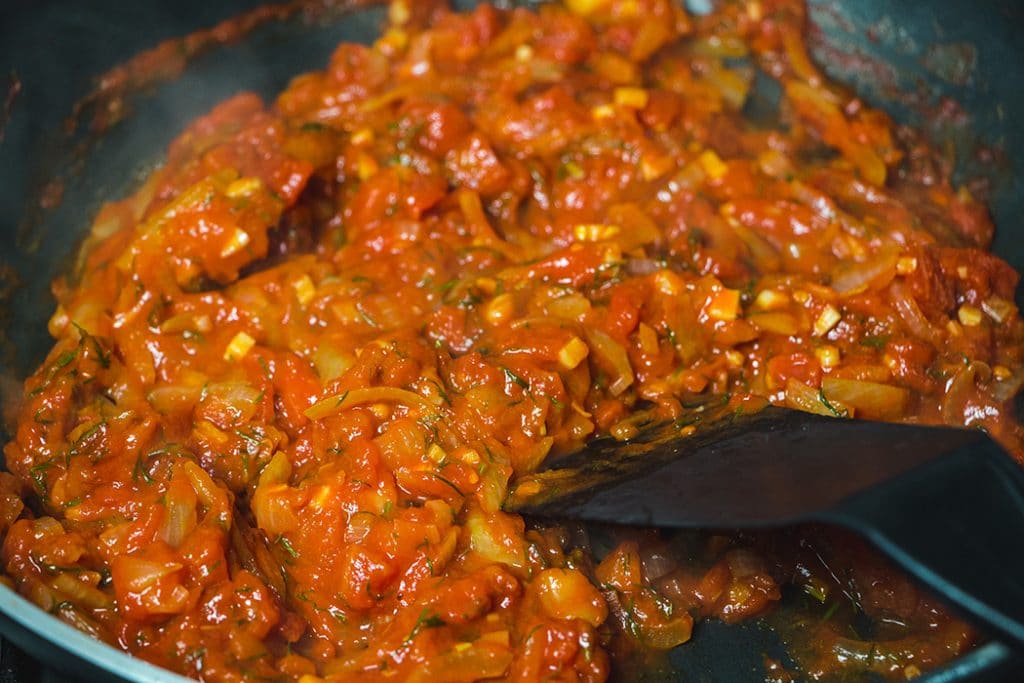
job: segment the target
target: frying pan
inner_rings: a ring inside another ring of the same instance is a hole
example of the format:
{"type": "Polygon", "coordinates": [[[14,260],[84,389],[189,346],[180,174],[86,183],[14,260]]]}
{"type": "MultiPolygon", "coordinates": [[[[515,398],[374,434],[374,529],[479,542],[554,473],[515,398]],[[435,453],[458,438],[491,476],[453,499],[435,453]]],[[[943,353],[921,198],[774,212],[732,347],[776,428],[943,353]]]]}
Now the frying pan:
{"type": "MultiPolygon", "coordinates": [[[[124,195],[154,163],[184,124],[235,92],[252,89],[270,98],[296,73],[323,67],[338,41],[371,41],[382,21],[383,10],[305,12],[258,27],[236,43],[211,47],[191,61],[179,78],[146,88],[127,99],[129,115],[99,138],[65,131],[73,105],[91,90],[98,75],[160,41],[212,25],[258,4],[257,0],[151,0],[143,3],[118,0],[11,0],[0,7],[0,122],[9,73],[21,84],[0,142],[0,389],[5,399],[20,389],[20,380],[41,361],[50,345],[45,323],[53,308],[48,283],[66,268],[102,199],[124,195]],[[40,199],[54,207],[40,209],[40,199]]],[[[1015,162],[1024,152],[1024,44],[1018,39],[1024,24],[1024,7],[1013,0],[954,0],[923,2],[900,0],[811,0],[813,52],[829,74],[847,83],[905,123],[925,127],[939,144],[958,154],[960,178],[988,177],[998,230],[994,250],[1019,270],[1024,269],[1024,172],[1015,162]]],[[[0,632],[41,661],[64,672],[46,680],[184,681],[89,639],[0,586],[0,632]]],[[[733,627],[712,622],[699,625],[692,642],[672,652],[670,670],[645,675],[643,680],[764,681],[763,657],[786,658],[778,637],[758,621],[733,627]]],[[[923,679],[931,682],[1021,680],[1024,666],[1000,643],[990,643],[923,679]]],[[[619,673],[622,679],[637,680],[639,672],[619,673]]],[[[27,670],[38,681],[39,665],[27,670]]],[[[690,0],[696,10],[708,0],[690,0]]],[[[458,2],[461,9],[476,2],[458,2]]]]}

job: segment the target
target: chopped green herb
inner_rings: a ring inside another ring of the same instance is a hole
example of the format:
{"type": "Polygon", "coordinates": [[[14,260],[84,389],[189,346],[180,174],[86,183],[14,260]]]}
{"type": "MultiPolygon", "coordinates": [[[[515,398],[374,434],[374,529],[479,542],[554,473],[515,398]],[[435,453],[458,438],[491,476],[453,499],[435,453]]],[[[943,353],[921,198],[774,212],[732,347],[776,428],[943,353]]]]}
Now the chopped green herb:
{"type": "Polygon", "coordinates": [[[437,615],[430,613],[425,607],[410,632],[403,641],[403,645],[410,643],[421,632],[427,629],[439,627],[446,625],[446,622],[437,615]]]}
{"type": "Polygon", "coordinates": [[[465,495],[457,486],[448,479],[434,471],[433,476],[448,486],[461,496],[465,495]]]}
{"type": "Polygon", "coordinates": [[[363,308],[360,304],[356,304],[355,308],[361,319],[371,327],[375,328],[379,328],[380,326],[363,308]]]}
{"type": "Polygon", "coordinates": [[[828,400],[823,391],[819,389],[818,398],[820,403],[835,417],[844,418],[850,418],[849,412],[845,409],[840,409],[835,406],[828,400]]]}
{"type": "Polygon", "coordinates": [[[585,176],[584,170],[575,161],[569,160],[560,166],[558,170],[557,176],[559,180],[564,180],[568,179],[577,180],[582,180],[585,176]]]}
{"type": "Polygon", "coordinates": [[[297,558],[300,556],[291,543],[284,535],[278,537],[277,542],[285,551],[292,558],[297,558]]]}
{"type": "Polygon", "coordinates": [[[52,367],[52,371],[55,372],[67,366],[74,361],[78,352],[75,348],[74,350],[70,350],[63,353],[57,358],[52,367]]]}
{"type": "Polygon", "coordinates": [[[864,346],[879,350],[884,349],[889,340],[889,335],[880,335],[876,336],[872,336],[866,337],[860,340],[860,344],[864,346]]]}
{"type": "Polygon", "coordinates": [[[512,382],[528,392],[530,388],[530,383],[505,366],[500,366],[505,375],[506,379],[512,382]]]}
{"type": "Polygon", "coordinates": [[[29,469],[30,476],[41,494],[47,494],[45,472],[55,464],[52,458],[51,459],[35,465],[29,469]]]}

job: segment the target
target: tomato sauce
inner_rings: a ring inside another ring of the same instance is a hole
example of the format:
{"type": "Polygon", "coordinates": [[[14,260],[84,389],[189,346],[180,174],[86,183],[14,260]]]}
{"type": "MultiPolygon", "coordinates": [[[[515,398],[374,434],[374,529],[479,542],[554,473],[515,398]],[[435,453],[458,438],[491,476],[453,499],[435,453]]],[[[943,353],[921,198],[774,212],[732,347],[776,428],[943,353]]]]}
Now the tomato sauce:
{"type": "Polygon", "coordinates": [[[79,273],[55,285],[54,348],[29,380],[0,481],[5,580],[37,604],[87,632],[149,661],[202,680],[604,681],[623,646],[662,651],[688,641],[696,619],[739,621],[769,612],[792,586],[825,609],[843,604],[888,626],[856,637],[818,619],[800,664],[816,676],[863,670],[907,678],[967,651],[977,636],[855,540],[818,528],[765,536],[707,535],[679,542],[636,532],[599,561],[566,529],[537,528],[501,508],[512,482],[598,434],[630,438],[645,420],[679,418],[693,393],[744,395],[835,417],[920,421],[986,429],[1019,456],[1021,432],[1010,407],[1023,379],[1024,328],[1013,300],[1018,274],[987,250],[993,228],[984,205],[937,170],[932,150],[820,73],[803,46],[804,6],[795,0],[726,2],[708,17],[691,16],[670,0],[572,0],[535,9],[450,11],[441,4],[395,1],[382,36],[371,46],[342,44],[323,71],[297,76],[272,104],[242,93],[190,124],[169,148],[166,161],[131,197],[105,205],[96,219],[79,273]],[[758,69],[782,85],[777,122],[753,122],[743,110],[758,69]]]}

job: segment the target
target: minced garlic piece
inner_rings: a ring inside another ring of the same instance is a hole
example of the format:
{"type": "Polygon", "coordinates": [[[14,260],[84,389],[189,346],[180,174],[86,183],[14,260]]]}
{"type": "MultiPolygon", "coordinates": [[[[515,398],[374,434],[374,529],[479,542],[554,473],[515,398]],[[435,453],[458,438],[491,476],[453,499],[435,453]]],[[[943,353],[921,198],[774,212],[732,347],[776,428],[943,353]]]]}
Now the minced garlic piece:
{"type": "Polygon", "coordinates": [[[357,173],[360,180],[365,181],[374,176],[379,170],[379,165],[373,157],[365,153],[361,153],[358,158],[357,163],[357,173]]]}
{"type": "Polygon", "coordinates": [[[395,53],[403,51],[407,47],[409,40],[408,33],[403,29],[395,27],[390,27],[376,42],[376,47],[381,51],[387,53],[395,53]]]}
{"type": "Polygon", "coordinates": [[[590,16],[608,6],[610,0],[566,0],[565,5],[573,13],[583,16],[590,16]]]}
{"type": "Polygon", "coordinates": [[[707,149],[698,158],[698,162],[704,171],[711,179],[716,180],[722,178],[728,170],[727,166],[714,150],[707,149]]]}
{"type": "Polygon", "coordinates": [[[833,306],[828,303],[823,309],[818,318],[815,322],[813,328],[813,332],[814,336],[823,336],[833,329],[837,323],[841,320],[841,313],[833,306]]]}
{"type": "Polygon", "coordinates": [[[963,304],[958,310],[958,318],[961,324],[967,327],[974,327],[981,324],[983,315],[982,311],[978,308],[968,304],[963,304]]]}
{"type": "Polygon", "coordinates": [[[447,459],[448,455],[446,451],[438,444],[435,443],[430,445],[427,452],[427,458],[434,463],[438,464],[447,459]]]}
{"type": "Polygon", "coordinates": [[[759,292],[754,302],[754,307],[760,310],[770,311],[786,307],[790,301],[790,297],[785,293],[770,289],[766,289],[759,292]]]}
{"type": "Polygon", "coordinates": [[[309,304],[315,296],[316,288],[309,275],[303,275],[291,284],[296,294],[297,299],[301,305],[305,306],[309,304]]]}
{"type": "Polygon", "coordinates": [[[674,296],[679,294],[682,289],[682,282],[678,275],[669,270],[661,270],[656,273],[654,277],[655,284],[659,292],[668,296],[674,296]]]}
{"type": "Polygon", "coordinates": [[[835,345],[824,345],[815,349],[815,354],[821,366],[826,369],[831,369],[837,366],[840,361],[840,351],[835,345]]]}
{"type": "Polygon", "coordinates": [[[255,344],[255,340],[245,332],[238,332],[232,339],[227,346],[224,355],[224,359],[230,361],[238,360],[245,357],[255,344]]]}
{"type": "Polygon", "coordinates": [[[573,233],[576,240],[582,242],[594,242],[606,240],[614,237],[621,232],[621,228],[617,225],[605,224],[579,224],[574,226],[573,233]]]}
{"type": "Polygon", "coordinates": [[[411,9],[409,4],[409,0],[392,0],[388,9],[388,18],[390,23],[394,25],[399,26],[407,24],[411,17],[411,9]]]}
{"type": "Polygon", "coordinates": [[[353,145],[360,146],[366,145],[372,143],[375,139],[375,133],[370,127],[365,127],[359,129],[352,134],[350,140],[353,145]]]}
{"type": "Polygon", "coordinates": [[[236,227],[229,241],[225,244],[220,253],[221,258],[227,258],[240,251],[248,245],[251,239],[248,233],[236,227]]]}
{"type": "Polygon", "coordinates": [[[649,94],[645,89],[634,87],[619,87],[614,90],[613,98],[616,105],[623,107],[640,110],[647,107],[649,100],[649,94]]]}
{"type": "Polygon", "coordinates": [[[917,257],[900,257],[897,262],[896,269],[897,273],[901,275],[907,275],[916,271],[918,264],[917,257]]]}
{"type": "Polygon", "coordinates": [[[715,320],[726,321],[733,321],[738,317],[740,300],[740,291],[726,288],[718,291],[710,298],[706,310],[707,315],[715,320]]]}
{"type": "Polygon", "coordinates": [[[263,186],[261,179],[257,177],[242,177],[230,183],[225,190],[226,196],[233,199],[237,199],[251,196],[260,190],[263,186]]]}
{"type": "Polygon", "coordinates": [[[514,306],[514,302],[511,294],[506,292],[498,295],[488,302],[484,310],[484,317],[492,324],[498,324],[506,320],[511,316],[514,306]]]}
{"type": "Polygon", "coordinates": [[[589,346],[579,338],[574,336],[560,350],[558,356],[560,365],[565,369],[570,370],[575,368],[586,358],[589,353],[589,346]]]}

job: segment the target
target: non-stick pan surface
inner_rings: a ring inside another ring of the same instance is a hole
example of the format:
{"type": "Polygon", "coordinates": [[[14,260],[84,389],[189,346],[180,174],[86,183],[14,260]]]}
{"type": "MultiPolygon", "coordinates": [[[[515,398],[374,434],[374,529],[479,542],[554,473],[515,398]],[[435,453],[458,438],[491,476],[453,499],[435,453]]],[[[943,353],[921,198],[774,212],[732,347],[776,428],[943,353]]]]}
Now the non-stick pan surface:
{"type": "MultiPolygon", "coordinates": [[[[192,60],[179,78],[147,87],[128,98],[126,118],[95,139],[80,127],[69,137],[66,124],[75,104],[94,88],[98,76],[159,41],[202,29],[260,4],[254,0],[89,0],[10,0],[0,8],[0,121],[5,120],[5,97],[11,88],[21,91],[9,97],[10,119],[0,130],[0,394],[7,399],[50,347],[45,325],[53,307],[48,284],[67,267],[100,202],[127,193],[187,122],[236,92],[250,89],[272,98],[297,73],[323,67],[334,46],[342,40],[372,41],[382,21],[382,10],[305,12],[258,27],[234,44],[215,46],[192,60]]],[[[844,2],[811,0],[812,33],[816,56],[828,72],[908,124],[927,127],[938,143],[956,148],[963,176],[988,176],[998,231],[994,250],[1019,270],[1024,268],[1024,171],[1020,169],[1024,148],[1024,6],[1014,0],[848,0],[844,2]]],[[[46,675],[46,680],[81,680],[182,681],[89,639],[0,586],[0,631],[46,667],[57,667],[63,673],[46,675]]],[[[737,626],[702,622],[691,642],[672,653],[672,669],[643,679],[739,683],[764,680],[763,656],[785,657],[779,638],[765,625],[755,622],[737,626]]],[[[923,679],[930,682],[1023,680],[1022,661],[994,642],[923,679]]],[[[19,673],[0,660],[0,678],[19,673]]],[[[618,672],[620,680],[639,680],[640,672],[618,672]]],[[[20,670],[38,681],[39,664],[20,670]]],[[[88,123],[96,112],[87,110],[77,123],[88,123]]],[[[708,0],[690,0],[695,9],[708,0]]]]}

